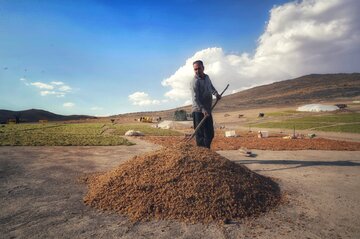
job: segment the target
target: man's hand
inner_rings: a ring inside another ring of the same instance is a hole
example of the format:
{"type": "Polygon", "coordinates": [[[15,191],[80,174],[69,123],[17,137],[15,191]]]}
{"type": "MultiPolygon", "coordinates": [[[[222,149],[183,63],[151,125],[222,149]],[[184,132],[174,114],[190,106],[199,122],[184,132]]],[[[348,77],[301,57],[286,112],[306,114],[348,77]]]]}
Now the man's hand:
{"type": "Polygon", "coordinates": [[[219,100],[221,99],[221,95],[217,93],[216,94],[216,99],[219,100]]]}
{"type": "Polygon", "coordinates": [[[202,112],[204,115],[204,117],[206,117],[210,114],[204,109],[203,108],[202,112]]]}

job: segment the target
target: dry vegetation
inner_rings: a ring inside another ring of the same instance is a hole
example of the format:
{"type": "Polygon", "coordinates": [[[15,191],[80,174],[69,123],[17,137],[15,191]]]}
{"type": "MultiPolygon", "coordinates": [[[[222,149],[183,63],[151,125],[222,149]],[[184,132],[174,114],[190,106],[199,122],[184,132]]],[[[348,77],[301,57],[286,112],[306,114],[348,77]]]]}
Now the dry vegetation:
{"type": "Polygon", "coordinates": [[[91,146],[126,145],[132,145],[133,143],[121,137],[127,130],[132,129],[140,130],[144,132],[148,135],[179,135],[177,131],[156,129],[146,124],[123,124],[119,125],[115,124],[89,123],[77,123],[73,124],[55,123],[50,123],[48,124],[13,124],[3,125],[0,128],[0,146],[71,146],[91,146]]]}
{"type": "MultiPolygon", "coordinates": [[[[258,138],[256,133],[239,133],[240,137],[228,138],[224,137],[222,133],[218,132],[212,143],[211,148],[216,151],[221,150],[237,150],[243,147],[250,149],[271,150],[328,150],[351,151],[355,151],[360,150],[360,142],[352,142],[319,138],[287,139],[283,139],[283,135],[274,135],[267,138],[258,138]]],[[[141,137],[141,138],[150,142],[158,144],[166,147],[174,145],[180,144],[184,137],[170,136],[172,137],[149,136],[141,137]]],[[[194,139],[191,144],[195,144],[194,139]]]]}
{"type": "Polygon", "coordinates": [[[231,221],[265,212],[277,205],[280,200],[280,190],[277,184],[267,177],[262,176],[207,149],[184,144],[167,148],[140,156],[136,156],[130,160],[110,171],[99,175],[89,176],[86,180],[89,185],[89,190],[84,199],[85,203],[94,207],[104,210],[112,210],[128,216],[133,220],[170,219],[194,223],[200,222],[204,223],[217,222],[227,223],[231,221]]]}

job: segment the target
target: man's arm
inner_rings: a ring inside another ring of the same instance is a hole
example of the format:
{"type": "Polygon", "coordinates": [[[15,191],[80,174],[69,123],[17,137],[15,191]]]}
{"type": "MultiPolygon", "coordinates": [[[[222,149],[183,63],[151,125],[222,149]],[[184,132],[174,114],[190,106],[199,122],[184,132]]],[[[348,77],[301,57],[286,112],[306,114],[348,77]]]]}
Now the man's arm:
{"type": "Polygon", "coordinates": [[[200,97],[200,89],[197,83],[197,81],[194,81],[193,84],[192,88],[193,92],[194,101],[204,115],[209,114],[209,112],[207,112],[205,108],[202,103],[201,103],[199,99],[200,97]]]}
{"type": "Polygon", "coordinates": [[[211,81],[210,81],[212,92],[212,94],[216,96],[217,100],[220,100],[221,99],[221,95],[219,94],[218,93],[216,89],[214,87],[211,81]]]}

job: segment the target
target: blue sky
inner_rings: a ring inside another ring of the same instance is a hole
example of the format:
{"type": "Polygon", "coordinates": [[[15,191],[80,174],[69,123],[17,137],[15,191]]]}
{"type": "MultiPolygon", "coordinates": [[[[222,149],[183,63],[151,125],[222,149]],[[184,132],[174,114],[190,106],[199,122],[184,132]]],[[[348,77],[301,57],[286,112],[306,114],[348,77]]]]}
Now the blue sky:
{"type": "MultiPolygon", "coordinates": [[[[184,100],[164,96],[175,83],[165,86],[162,82],[178,71],[181,66],[197,52],[211,48],[220,48],[223,54],[240,56],[244,53],[251,55],[255,54],[259,44],[258,39],[265,32],[270,16],[269,12],[275,5],[279,6],[289,1],[272,0],[242,1],[238,0],[208,1],[183,0],[173,1],[82,1],[0,0],[0,109],[21,110],[32,108],[39,108],[62,114],[75,114],[106,115],[138,111],[165,109],[184,104],[184,100]],[[136,92],[142,92],[144,96],[153,99],[152,103],[138,104],[128,96],[136,92]]],[[[236,85],[237,89],[248,85],[236,85]]]]}

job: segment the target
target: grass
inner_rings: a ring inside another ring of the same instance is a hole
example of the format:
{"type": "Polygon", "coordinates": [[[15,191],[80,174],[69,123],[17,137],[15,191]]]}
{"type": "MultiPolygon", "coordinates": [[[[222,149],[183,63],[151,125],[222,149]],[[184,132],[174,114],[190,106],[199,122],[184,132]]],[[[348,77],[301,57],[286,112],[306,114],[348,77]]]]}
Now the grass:
{"type": "Polygon", "coordinates": [[[290,116],[296,114],[302,113],[304,112],[300,112],[295,110],[285,110],[287,111],[273,112],[265,113],[265,117],[269,116],[274,117],[290,116]]]}
{"type": "Polygon", "coordinates": [[[301,122],[287,121],[283,121],[281,122],[268,122],[252,125],[253,127],[266,128],[274,128],[289,129],[293,129],[294,127],[299,130],[303,130],[308,129],[320,127],[331,125],[331,124],[322,123],[316,122],[301,122]]]}
{"type": "Polygon", "coordinates": [[[347,114],[337,114],[318,116],[307,116],[299,119],[295,119],[296,122],[296,120],[300,120],[303,122],[312,122],[317,121],[317,122],[336,123],[349,123],[360,122],[360,113],[349,113],[347,114]]]}
{"type": "Polygon", "coordinates": [[[327,127],[325,127],[318,130],[324,131],[341,132],[358,133],[360,133],[360,124],[347,124],[345,125],[339,125],[327,127]]]}
{"type": "Polygon", "coordinates": [[[47,123],[49,124],[16,124],[2,125],[0,128],[0,146],[102,146],[125,145],[133,145],[133,143],[122,137],[126,131],[130,129],[142,131],[146,135],[177,135],[181,134],[175,131],[152,128],[148,125],[139,125],[131,124],[117,125],[97,123],[69,124],[47,123]],[[105,134],[107,128],[112,130],[105,134]]]}
{"type": "Polygon", "coordinates": [[[251,125],[260,128],[272,128],[291,129],[295,128],[301,130],[310,129],[323,131],[342,132],[360,133],[360,113],[351,113],[349,114],[338,114],[315,116],[307,116],[299,118],[294,119],[290,119],[274,122],[267,122],[251,125]]]}

